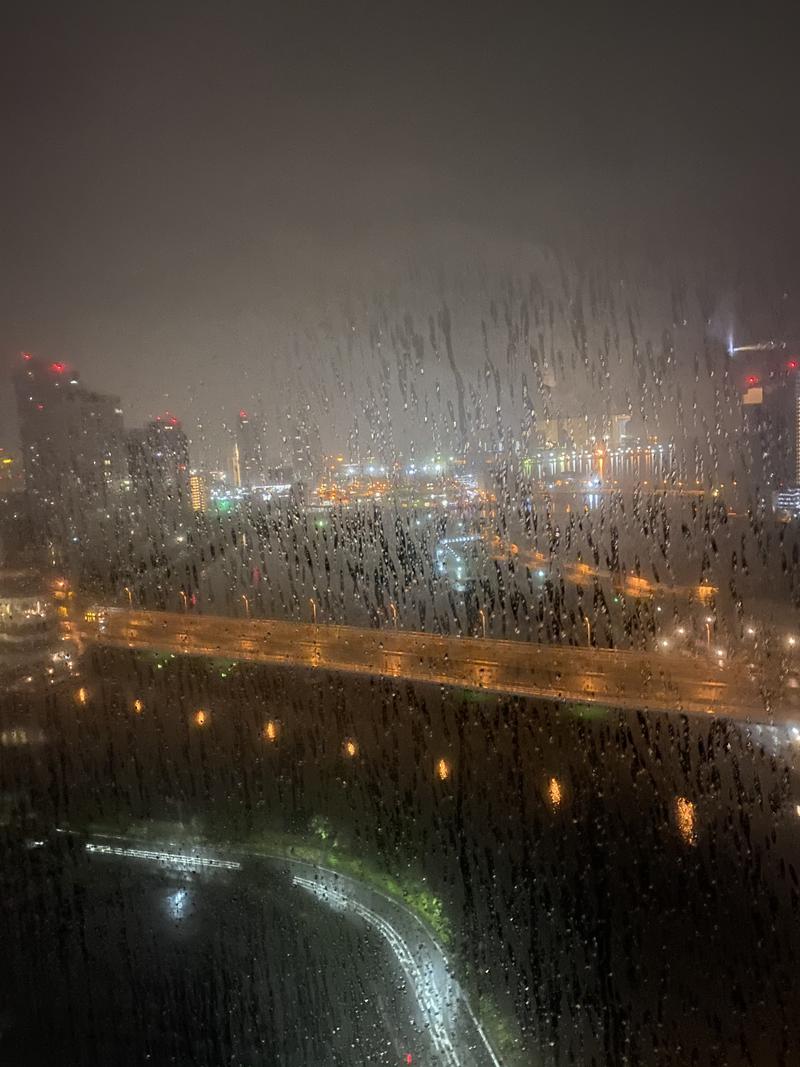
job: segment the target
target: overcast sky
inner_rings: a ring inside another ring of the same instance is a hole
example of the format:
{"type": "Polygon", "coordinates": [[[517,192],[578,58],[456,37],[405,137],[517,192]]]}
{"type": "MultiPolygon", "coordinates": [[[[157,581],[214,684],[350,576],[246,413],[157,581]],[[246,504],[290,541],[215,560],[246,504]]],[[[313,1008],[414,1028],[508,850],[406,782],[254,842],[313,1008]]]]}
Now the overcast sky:
{"type": "MultiPolygon", "coordinates": [[[[0,284],[0,445],[14,437],[7,371],[20,348],[74,362],[92,387],[120,394],[131,425],[168,407],[190,419],[205,411],[213,423],[243,406],[261,405],[271,414],[305,387],[313,392],[317,363],[342,342],[350,300],[364,307],[415,276],[419,290],[443,265],[445,280],[465,266],[484,265],[474,300],[489,302],[505,271],[514,273],[545,245],[573,264],[587,255],[613,273],[619,252],[663,272],[665,290],[683,270],[691,286],[707,286],[717,329],[796,331],[800,96],[789,8],[715,14],[677,5],[630,5],[629,13],[603,4],[447,5],[233,3],[4,4],[2,18],[2,252],[0,284]]],[[[432,289],[411,312],[425,317],[442,294],[432,289]]]]}

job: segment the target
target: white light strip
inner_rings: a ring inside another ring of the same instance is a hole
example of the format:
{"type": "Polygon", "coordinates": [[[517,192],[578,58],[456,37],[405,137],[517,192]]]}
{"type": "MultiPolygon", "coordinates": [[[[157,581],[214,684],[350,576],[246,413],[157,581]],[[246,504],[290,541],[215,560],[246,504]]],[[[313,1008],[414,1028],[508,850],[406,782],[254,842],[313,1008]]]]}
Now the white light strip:
{"type": "Polygon", "coordinates": [[[193,870],[200,868],[235,870],[242,869],[239,862],[181,853],[171,853],[159,850],[132,848],[90,843],[85,846],[87,852],[129,858],[143,859],[163,863],[180,869],[193,870]]]}

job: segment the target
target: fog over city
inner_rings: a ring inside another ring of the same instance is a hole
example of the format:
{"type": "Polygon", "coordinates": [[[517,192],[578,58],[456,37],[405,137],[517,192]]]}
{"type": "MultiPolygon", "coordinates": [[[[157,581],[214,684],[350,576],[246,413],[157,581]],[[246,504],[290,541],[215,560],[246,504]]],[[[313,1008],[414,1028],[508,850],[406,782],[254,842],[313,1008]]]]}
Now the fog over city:
{"type": "MultiPolygon", "coordinates": [[[[522,315],[544,314],[544,336],[567,360],[559,404],[580,409],[601,385],[619,407],[634,344],[660,352],[669,333],[676,355],[659,397],[629,395],[633,407],[653,403],[652,419],[676,411],[674,376],[690,405],[693,358],[703,338],[757,340],[796,332],[796,139],[790,135],[797,108],[788,38],[740,13],[584,11],[567,28],[554,10],[509,6],[473,16],[414,7],[391,13],[360,4],[295,11],[242,4],[224,21],[212,4],[123,12],[83,4],[79,12],[25,5],[9,8],[2,69],[9,102],[4,121],[3,358],[6,368],[21,349],[76,364],[98,389],[121,396],[133,424],[175,408],[198,437],[197,419],[218,449],[224,446],[221,425],[243,406],[262,406],[273,425],[304,389],[324,432],[338,440],[388,384],[398,394],[390,329],[407,318],[425,339],[426,380],[414,381],[419,402],[429,401],[429,427],[449,437],[447,403],[457,403],[458,384],[446,359],[438,367],[427,321],[448,309],[462,385],[481,391],[488,357],[502,371],[511,344],[534,403],[539,397],[526,337],[510,338],[522,315]],[[610,358],[610,379],[598,361],[605,333],[620,334],[623,362],[610,358]],[[351,374],[350,409],[335,402],[351,374]]],[[[391,397],[398,446],[421,429],[416,410],[391,397]]],[[[520,372],[513,369],[502,403],[509,433],[519,434],[520,372]]],[[[4,395],[2,416],[12,423],[13,407],[4,395]]]]}

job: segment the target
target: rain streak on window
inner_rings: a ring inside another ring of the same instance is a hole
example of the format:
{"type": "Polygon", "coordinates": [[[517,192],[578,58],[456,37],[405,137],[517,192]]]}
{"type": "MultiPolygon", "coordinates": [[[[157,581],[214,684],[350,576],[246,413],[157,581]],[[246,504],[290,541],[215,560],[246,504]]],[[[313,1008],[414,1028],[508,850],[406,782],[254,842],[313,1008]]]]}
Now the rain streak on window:
{"type": "Polygon", "coordinates": [[[797,116],[787,35],[751,16],[618,18],[615,13],[379,11],[346,4],[312,14],[266,5],[149,11],[12,12],[3,56],[10,106],[3,109],[8,184],[0,376],[0,980],[0,1062],[12,1065],[330,1065],[791,1067],[800,1041],[800,613],[800,308],[794,232],[797,116]]]}

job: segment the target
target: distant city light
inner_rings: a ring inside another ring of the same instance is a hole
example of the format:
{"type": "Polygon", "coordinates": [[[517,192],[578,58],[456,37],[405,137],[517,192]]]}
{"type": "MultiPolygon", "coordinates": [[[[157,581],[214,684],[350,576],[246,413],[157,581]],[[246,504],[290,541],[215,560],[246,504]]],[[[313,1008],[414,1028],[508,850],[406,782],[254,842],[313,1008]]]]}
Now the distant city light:
{"type": "Polygon", "coordinates": [[[209,720],[209,713],[203,709],[198,709],[195,713],[193,717],[194,724],[198,727],[202,728],[202,727],[206,726],[209,720]]]}
{"type": "Polygon", "coordinates": [[[448,780],[451,775],[451,768],[447,760],[441,757],[436,764],[436,774],[439,780],[444,781],[448,780]]]}
{"type": "Polygon", "coordinates": [[[265,740],[271,743],[277,742],[279,731],[279,725],[273,720],[269,720],[263,727],[262,735],[265,740]]]}
{"type": "Polygon", "coordinates": [[[343,750],[346,756],[350,758],[355,758],[359,752],[359,748],[357,742],[351,738],[347,738],[344,743],[343,750]]]}
{"type": "Polygon", "coordinates": [[[133,702],[133,709],[137,714],[141,714],[144,709],[144,703],[140,698],[136,698],[133,702]]]}

